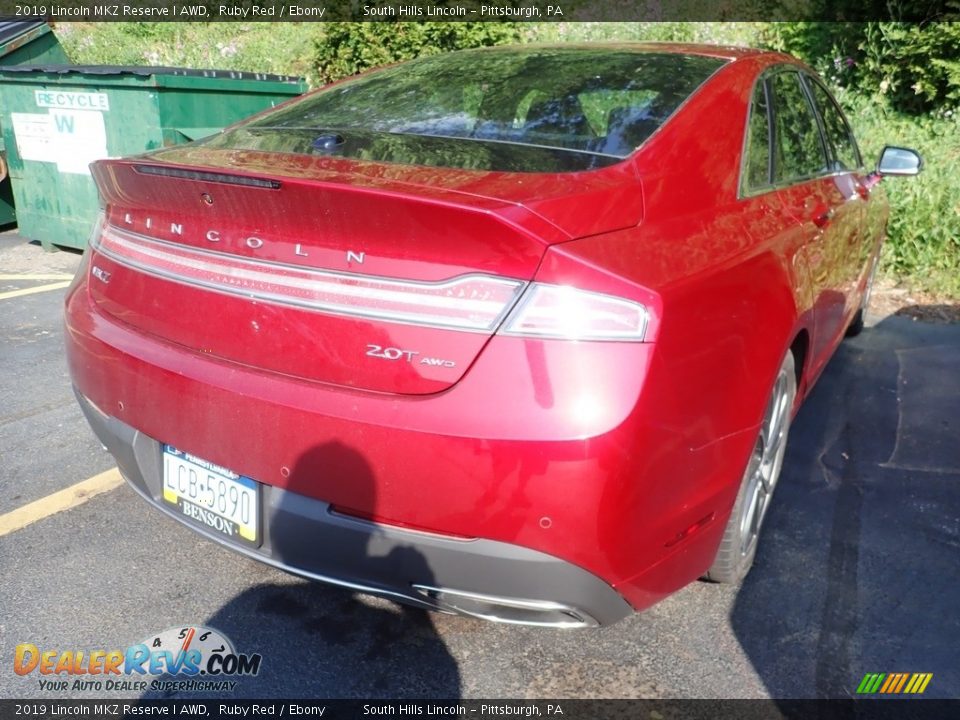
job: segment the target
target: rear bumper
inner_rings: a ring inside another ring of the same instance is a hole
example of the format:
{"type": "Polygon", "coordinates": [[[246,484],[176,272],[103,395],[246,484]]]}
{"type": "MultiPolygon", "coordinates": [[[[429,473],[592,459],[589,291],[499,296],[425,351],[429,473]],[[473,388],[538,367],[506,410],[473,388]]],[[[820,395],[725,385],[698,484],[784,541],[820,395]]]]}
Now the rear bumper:
{"type": "Polygon", "coordinates": [[[263,484],[263,543],[258,549],[240,545],[183,517],[176,508],[162,501],[162,474],[161,443],[104,412],[77,391],[78,402],[97,436],[115,458],[122,474],[136,491],[153,506],[210,539],[257,560],[301,576],[435,610],[451,612],[503,622],[561,627],[583,627],[610,624],[632,613],[632,607],[609,585],[585,570],[546,554],[507,543],[481,539],[458,539],[378,524],[332,512],[330,504],[280,488],[263,484]]]}
{"type": "MultiPolygon", "coordinates": [[[[443,609],[454,605],[413,589],[414,583],[481,595],[565,605],[601,624],[649,606],[700,576],[713,559],[754,434],[703,421],[701,373],[655,360],[654,346],[644,343],[564,343],[495,336],[458,384],[430,396],[404,396],[360,391],[269,373],[159,339],[99,310],[91,300],[83,268],[66,300],[66,353],[73,384],[88,402],[87,413],[133,486],[157,505],[162,442],[261,482],[269,519],[268,542],[258,550],[231,546],[291,572],[443,609]],[[316,552],[342,544],[355,548],[351,554],[316,552]]],[[[475,614],[488,614],[480,601],[458,599],[475,614]]]]}

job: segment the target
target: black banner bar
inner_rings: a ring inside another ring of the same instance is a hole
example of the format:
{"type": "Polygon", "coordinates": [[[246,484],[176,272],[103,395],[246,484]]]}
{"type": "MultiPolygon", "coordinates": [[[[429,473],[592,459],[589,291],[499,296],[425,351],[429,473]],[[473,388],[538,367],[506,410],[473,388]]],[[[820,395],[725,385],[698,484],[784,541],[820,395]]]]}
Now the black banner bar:
{"type": "Polygon", "coordinates": [[[909,22],[960,20],[960,4],[946,0],[733,0],[232,0],[192,2],[185,0],[0,0],[0,19],[41,19],[59,22],[80,21],[161,21],[166,22],[189,21],[348,21],[381,22],[426,21],[488,22],[655,21],[850,21],[888,20],[909,22]]]}

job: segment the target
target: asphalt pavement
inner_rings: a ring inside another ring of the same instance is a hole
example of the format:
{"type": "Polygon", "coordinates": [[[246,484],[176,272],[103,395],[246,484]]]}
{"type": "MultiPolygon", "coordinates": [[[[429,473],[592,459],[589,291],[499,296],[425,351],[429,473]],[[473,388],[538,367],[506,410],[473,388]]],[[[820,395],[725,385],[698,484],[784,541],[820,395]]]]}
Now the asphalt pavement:
{"type": "MultiPolygon", "coordinates": [[[[560,631],[502,626],[423,612],[297,579],[222,549],[153,511],[125,484],[0,537],[0,698],[102,697],[105,692],[41,691],[36,673],[21,677],[11,670],[16,644],[76,650],[124,648],[173,626],[204,625],[218,629],[242,651],[262,654],[261,674],[243,680],[229,697],[492,698],[795,698],[852,696],[866,672],[933,672],[926,697],[960,697],[957,560],[960,552],[960,325],[933,325],[891,315],[842,345],[794,422],[782,477],[754,569],[740,588],[696,583],[642,614],[598,631],[560,631]]],[[[0,516],[110,469],[113,465],[88,428],[73,400],[63,357],[62,287],[19,295],[18,291],[58,283],[55,279],[25,280],[11,276],[71,274],[80,261],[74,252],[49,254],[8,232],[0,240],[0,516]]]]}

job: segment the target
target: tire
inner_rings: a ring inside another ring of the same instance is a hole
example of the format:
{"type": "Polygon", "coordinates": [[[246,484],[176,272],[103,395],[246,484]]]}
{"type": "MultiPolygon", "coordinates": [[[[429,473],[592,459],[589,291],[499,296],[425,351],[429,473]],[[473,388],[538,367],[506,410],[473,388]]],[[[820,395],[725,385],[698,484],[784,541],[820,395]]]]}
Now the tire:
{"type": "Polygon", "coordinates": [[[860,334],[863,330],[865,326],[865,316],[868,309],[872,293],[872,289],[879,262],[879,254],[874,259],[866,284],[860,308],[858,309],[846,331],[845,337],[854,337],[860,334]]]}
{"type": "Polygon", "coordinates": [[[788,352],[781,365],[774,382],[755,444],[748,461],[731,515],[721,541],[716,558],[705,576],[707,580],[720,583],[738,583],[745,577],[753,564],[759,540],[761,527],[780,476],[797,388],[795,362],[792,352],[788,352]]]}

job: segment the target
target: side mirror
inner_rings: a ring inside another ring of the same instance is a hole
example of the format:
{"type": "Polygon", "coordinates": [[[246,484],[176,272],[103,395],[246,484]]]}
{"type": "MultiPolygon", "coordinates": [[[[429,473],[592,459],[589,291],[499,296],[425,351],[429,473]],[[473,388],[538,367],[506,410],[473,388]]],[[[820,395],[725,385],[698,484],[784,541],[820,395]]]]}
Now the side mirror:
{"type": "Polygon", "coordinates": [[[922,168],[923,162],[921,157],[916,151],[906,148],[891,146],[886,146],[882,152],[877,167],[877,173],[882,176],[916,176],[922,168]]]}

